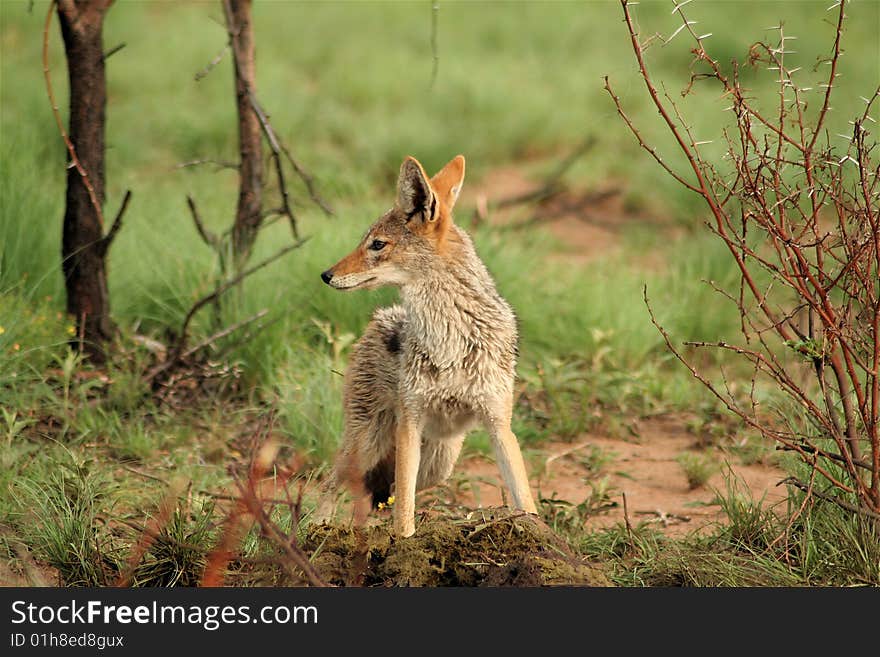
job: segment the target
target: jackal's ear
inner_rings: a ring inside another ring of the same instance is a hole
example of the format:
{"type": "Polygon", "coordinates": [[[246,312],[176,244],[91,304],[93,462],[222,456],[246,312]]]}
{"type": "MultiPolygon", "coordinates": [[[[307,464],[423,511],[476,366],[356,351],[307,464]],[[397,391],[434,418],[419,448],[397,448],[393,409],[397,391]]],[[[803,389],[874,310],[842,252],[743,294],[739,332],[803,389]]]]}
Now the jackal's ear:
{"type": "Polygon", "coordinates": [[[455,205],[463,184],[465,173],[465,158],[461,155],[457,155],[440,170],[431,180],[431,185],[438,196],[450,211],[455,205]]]}
{"type": "Polygon", "coordinates": [[[434,221],[437,217],[437,200],[422,166],[415,158],[408,156],[404,160],[401,166],[398,182],[398,207],[410,218],[421,212],[425,221],[434,221]]]}

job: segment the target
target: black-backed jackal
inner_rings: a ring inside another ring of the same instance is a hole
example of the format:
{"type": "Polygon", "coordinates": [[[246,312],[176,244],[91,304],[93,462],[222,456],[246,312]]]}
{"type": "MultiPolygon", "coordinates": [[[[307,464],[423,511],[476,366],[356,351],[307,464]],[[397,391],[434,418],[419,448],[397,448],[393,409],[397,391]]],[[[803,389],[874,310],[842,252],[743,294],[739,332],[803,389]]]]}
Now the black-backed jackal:
{"type": "Polygon", "coordinates": [[[442,482],[450,475],[467,432],[478,422],[484,425],[492,439],[498,464],[515,508],[536,513],[521,452],[510,426],[518,339],[514,312],[501,296],[466,232],[453,223],[452,212],[464,179],[465,159],[459,154],[430,180],[417,160],[407,156],[400,169],[396,204],[373,224],[356,249],[320,276],[329,286],[342,290],[392,285],[400,287],[401,304],[377,310],[352,352],[344,386],[344,435],[334,471],[316,516],[326,518],[334,507],[335,489],[353,475],[361,479],[375,505],[388,499],[394,486],[394,530],[400,537],[414,534],[415,491],[442,482]]]}

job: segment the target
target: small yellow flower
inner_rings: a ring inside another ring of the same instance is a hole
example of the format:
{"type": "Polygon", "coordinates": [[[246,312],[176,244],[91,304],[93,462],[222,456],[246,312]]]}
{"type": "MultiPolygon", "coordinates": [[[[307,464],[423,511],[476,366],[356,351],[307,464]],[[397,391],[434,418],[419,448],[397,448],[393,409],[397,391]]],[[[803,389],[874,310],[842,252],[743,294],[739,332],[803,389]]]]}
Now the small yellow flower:
{"type": "Polygon", "coordinates": [[[380,501],[377,505],[377,509],[381,511],[382,510],[385,508],[385,503],[381,502],[380,501]]]}
{"type": "Polygon", "coordinates": [[[395,496],[391,495],[393,496],[389,496],[387,503],[388,506],[392,506],[394,504],[395,500],[395,496]]]}
{"type": "Polygon", "coordinates": [[[72,336],[76,334],[76,330],[74,326],[72,325],[68,325],[66,329],[67,334],[72,336]]]}
{"type": "Polygon", "coordinates": [[[0,326],[0,335],[4,334],[5,332],[5,328],[2,326],[0,326]]]}

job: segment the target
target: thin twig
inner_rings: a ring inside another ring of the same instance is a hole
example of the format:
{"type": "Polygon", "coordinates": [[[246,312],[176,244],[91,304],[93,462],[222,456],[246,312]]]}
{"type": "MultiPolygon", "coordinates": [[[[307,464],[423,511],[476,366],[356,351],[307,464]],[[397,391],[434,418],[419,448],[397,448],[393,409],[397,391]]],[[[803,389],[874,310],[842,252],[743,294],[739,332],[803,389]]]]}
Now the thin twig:
{"type": "Polygon", "coordinates": [[[184,352],[180,357],[184,359],[226,337],[246,326],[264,317],[269,313],[269,309],[262,309],[257,313],[245,319],[235,323],[215,333],[184,352]]]}
{"type": "Polygon", "coordinates": [[[128,206],[132,194],[131,190],[127,190],[124,196],[122,203],[109,231],[101,240],[100,247],[100,251],[102,255],[106,254],[113,242],[122,226],[122,220],[128,206]]]}
{"type": "Polygon", "coordinates": [[[291,166],[305,185],[311,198],[323,211],[328,216],[332,216],[335,214],[333,208],[318,194],[313,177],[295,160],[285,144],[280,143],[281,149],[291,166]]]}
{"type": "Polygon", "coordinates": [[[623,110],[619,97],[613,91],[609,82],[608,76],[604,76],[605,83],[604,87],[611,97],[615,105],[617,111],[637,140],[640,146],[649,153],[662,168],[678,182],[685,187],[695,193],[701,194],[701,190],[690,183],[673,170],[671,168],[658,153],[656,149],[645,142],[641,134],[632,121],[623,110]]]}
{"type": "Polygon", "coordinates": [[[429,88],[433,89],[439,72],[439,54],[437,38],[438,34],[438,18],[440,6],[439,0],[435,0],[432,4],[431,33],[432,69],[431,78],[429,88]]]}
{"type": "Polygon", "coordinates": [[[174,169],[179,169],[192,167],[209,164],[214,166],[218,169],[216,170],[225,169],[239,170],[240,166],[234,162],[210,159],[211,158],[200,158],[182,162],[174,166],[174,169]]]}
{"type": "Polygon", "coordinates": [[[629,516],[627,502],[626,493],[622,491],[622,497],[624,513],[625,526],[627,533],[630,549],[634,549],[633,531],[629,516]]]}
{"type": "MultiPolygon", "coordinates": [[[[872,518],[876,520],[880,520],[880,514],[864,507],[855,505],[839,498],[813,489],[811,494],[821,499],[832,503],[847,511],[860,515],[872,518]]],[[[794,486],[805,492],[809,492],[809,486],[792,476],[780,481],[778,485],[789,484],[794,486]]]]}
{"type": "Polygon", "coordinates": [[[273,255],[256,264],[242,271],[235,276],[219,286],[209,294],[204,296],[193,305],[184,320],[178,341],[174,349],[178,354],[182,351],[189,325],[197,312],[203,307],[218,298],[228,290],[242,283],[246,278],[267,266],[292,251],[302,246],[309,238],[304,238],[281,249],[273,255]]]}
{"type": "Polygon", "coordinates": [[[207,229],[202,221],[194,200],[192,196],[188,195],[187,197],[187,201],[194,223],[199,234],[203,241],[208,245],[212,247],[216,250],[219,244],[219,239],[216,234],[213,233],[207,229]]]}
{"type": "Polygon", "coordinates": [[[288,218],[294,238],[299,240],[299,234],[296,217],[292,209],[281,158],[281,146],[266,114],[258,102],[252,90],[248,89],[248,97],[272,151],[272,157],[275,165],[282,202],[283,214],[288,218]]]}
{"type": "Polygon", "coordinates": [[[222,60],[225,55],[231,48],[230,44],[226,44],[203,69],[195,73],[194,78],[197,83],[208,75],[222,60]]]}
{"type": "Polygon", "coordinates": [[[103,54],[103,60],[105,61],[115,54],[121,50],[126,47],[127,44],[123,42],[115,46],[103,54]]]}
{"type": "Polygon", "coordinates": [[[170,350],[168,358],[163,362],[157,365],[147,372],[145,379],[150,381],[160,374],[168,370],[179,362],[184,351],[190,323],[199,310],[208,304],[216,300],[230,289],[242,283],[246,278],[287,254],[291,251],[300,247],[309,239],[304,238],[281,249],[273,255],[254,265],[240,272],[232,278],[219,285],[210,293],[202,297],[193,304],[184,319],[178,338],[170,350]]]}

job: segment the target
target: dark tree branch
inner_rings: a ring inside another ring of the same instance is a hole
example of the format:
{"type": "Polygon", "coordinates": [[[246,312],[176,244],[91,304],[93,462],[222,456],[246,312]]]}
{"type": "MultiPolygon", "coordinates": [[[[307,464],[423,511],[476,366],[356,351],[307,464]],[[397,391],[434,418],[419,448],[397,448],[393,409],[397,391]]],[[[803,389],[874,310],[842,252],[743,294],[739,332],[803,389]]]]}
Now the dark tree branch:
{"type": "Polygon", "coordinates": [[[292,209],[281,159],[281,146],[272,128],[267,115],[257,101],[253,92],[249,90],[248,95],[250,104],[258,119],[262,130],[268,141],[272,152],[272,157],[275,167],[282,200],[282,213],[288,218],[294,238],[299,240],[299,235],[296,218],[292,209]]]}
{"type": "Polygon", "coordinates": [[[876,520],[880,520],[880,514],[868,509],[850,503],[837,497],[823,493],[814,489],[810,491],[810,487],[794,477],[789,477],[781,481],[777,485],[792,485],[805,492],[810,492],[816,497],[834,504],[844,510],[876,520]]]}
{"type": "Polygon", "coordinates": [[[310,196],[313,202],[320,207],[327,216],[334,216],[333,208],[318,194],[313,177],[295,160],[285,144],[279,142],[282,151],[294,170],[305,185],[310,196]]]}
{"type": "Polygon", "coordinates": [[[108,233],[102,238],[101,245],[101,254],[105,255],[108,251],[122,226],[123,217],[127,209],[132,194],[131,190],[127,190],[125,194],[121,205],[108,233]]]}
{"type": "Polygon", "coordinates": [[[192,196],[188,194],[187,199],[188,206],[190,210],[193,221],[200,236],[205,244],[212,247],[216,250],[219,246],[220,241],[217,235],[208,230],[204,225],[202,221],[194,200],[192,196]]]}
{"type": "Polygon", "coordinates": [[[103,60],[105,61],[118,52],[126,47],[127,44],[123,42],[115,46],[103,54],[103,60]]]}

